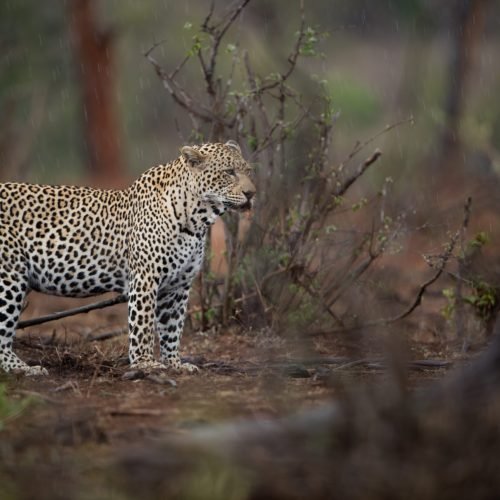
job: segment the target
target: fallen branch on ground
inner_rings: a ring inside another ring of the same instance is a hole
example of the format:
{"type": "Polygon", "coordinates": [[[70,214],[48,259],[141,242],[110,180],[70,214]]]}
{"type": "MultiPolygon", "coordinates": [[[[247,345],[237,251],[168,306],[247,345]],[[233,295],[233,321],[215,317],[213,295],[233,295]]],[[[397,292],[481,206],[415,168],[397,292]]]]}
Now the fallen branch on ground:
{"type": "MultiPolygon", "coordinates": [[[[87,313],[91,311],[106,308],[115,305],[125,303],[128,301],[128,297],[124,294],[120,294],[114,298],[92,303],[87,305],[62,311],[57,312],[36,318],[22,321],[19,322],[16,328],[21,329],[68,317],[79,314],[87,313]]],[[[121,334],[117,332],[111,332],[108,334],[96,335],[98,336],[90,338],[87,340],[104,340],[121,334]]],[[[254,297],[258,294],[257,293],[253,293],[235,300],[233,303],[237,304],[254,297]]],[[[187,314],[191,314],[202,310],[198,307],[190,308],[187,314]]],[[[272,273],[272,275],[284,272],[285,271],[279,269],[277,273],[272,273]]],[[[213,307],[222,307],[222,304],[217,304],[213,307]]]]}
{"type": "Polygon", "coordinates": [[[31,326],[41,324],[74,315],[83,313],[87,313],[93,310],[100,309],[127,302],[128,298],[125,294],[121,294],[111,299],[102,301],[71,309],[54,313],[40,317],[22,321],[19,322],[16,328],[21,329],[31,326]]]}

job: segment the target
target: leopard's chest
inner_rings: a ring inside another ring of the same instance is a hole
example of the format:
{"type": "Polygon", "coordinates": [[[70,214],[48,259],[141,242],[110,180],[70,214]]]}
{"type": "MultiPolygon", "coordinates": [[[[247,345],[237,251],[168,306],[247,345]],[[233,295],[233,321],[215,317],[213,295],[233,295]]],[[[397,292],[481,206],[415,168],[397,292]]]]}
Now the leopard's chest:
{"type": "Polygon", "coordinates": [[[166,247],[162,259],[161,282],[161,288],[172,289],[185,286],[189,284],[200,269],[204,258],[205,240],[205,234],[179,233],[166,247]]]}

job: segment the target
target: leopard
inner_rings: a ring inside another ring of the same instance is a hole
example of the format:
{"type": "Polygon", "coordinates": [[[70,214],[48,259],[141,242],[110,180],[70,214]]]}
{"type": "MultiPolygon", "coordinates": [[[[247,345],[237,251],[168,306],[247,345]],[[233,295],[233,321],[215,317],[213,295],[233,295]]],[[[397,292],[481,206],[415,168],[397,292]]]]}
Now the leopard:
{"type": "Polygon", "coordinates": [[[191,286],[203,263],[207,237],[210,226],[227,211],[251,211],[256,190],[252,167],[243,157],[241,149],[236,141],[221,142],[182,146],[178,159],[149,168],[125,189],[100,189],[82,186],[33,184],[10,182],[0,184],[0,368],[6,372],[15,372],[30,376],[48,375],[47,369],[40,365],[30,366],[19,358],[12,349],[16,328],[27,294],[32,290],[51,295],[70,297],[88,297],[109,292],[116,292],[127,296],[128,354],[131,367],[140,370],[172,369],[176,372],[195,373],[200,368],[181,359],[179,349],[191,286]],[[159,359],[155,356],[159,342],[159,359]]]}

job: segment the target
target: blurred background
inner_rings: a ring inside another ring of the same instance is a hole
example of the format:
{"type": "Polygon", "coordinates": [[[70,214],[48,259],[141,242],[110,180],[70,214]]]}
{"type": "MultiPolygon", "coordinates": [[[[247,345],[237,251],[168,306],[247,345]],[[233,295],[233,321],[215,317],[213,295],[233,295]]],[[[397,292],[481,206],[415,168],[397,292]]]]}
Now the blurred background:
{"type": "MultiPolygon", "coordinates": [[[[348,418],[335,430],[332,449],[305,447],[304,455],[325,468],[281,469],[285,491],[272,498],[324,498],[336,469],[339,498],[389,498],[385,493],[399,491],[398,498],[457,498],[470,471],[497,471],[496,462],[453,462],[455,456],[479,457],[482,444],[496,445],[498,407],[486,416],[479,433],[458,442],[478,423],[462,409],[475,406],[462,393],[460,419],[454,407],[415,411],[402,387],[419,389],[440,378],[452,363],[471,359],[492,340],[500,307],[500,99],[500,4],[491,0],[314,0],[169,1],[165,0],[3,0],[0,4],[0,180],[124,188],[151,166],[175,159],[181,145],[235,139],[253,168],[258,194],[252,214],[229,214],[212,229],[205,267],[193,286],[182,349],[205,370],[205,378],[182,380],[184,391],[121,380],[127,349],[125,305],[26,329],[18,337],[41,341],[34,347],[20,343],[25,357],[40,361],[51,370],[52,390],[63,390],[76,412],[44,409],[41,422],[50,426],[51,444],[106,446],[158,436],[165,431],[181,434],[192,425],[236,417],[276,417],[332,400],[344,402],[348,418]],[[402,463],[398,454],[408,443],[422,476],[391,473],[402,463]],[[343,391],[352,382],[366,381],[371,390],[348,398],[343,391]],[[113,419],[123,411],[141,431],[113,419]],[[387,378],[389,389],[371,393],[372,384],[387,378]],[[374,474],[374,483],[358,488],[357,477],[374,474]],[[446,449],[438,438],[452,419],[446,449]],[[450,462],[449,474],[437,479],[432,473],[450,462]],[[391,358],[389,376],[379,374],[385,358],[391,358]],[[132,408],[122,409],[122,391],[127,390],[132,408]],[[309,478],[295,490],[290,476],[303,477],[309,478]],[[376,468],[391,456],[392,466],[376,468]],[[396,487],[390,482],[400,477],[407,480],[396,487]],[[343,449],[354,452],[346,463],[343,449]]],[[[201,492],[206,485],[214,498],[261,498],[249,480],[225,462],[216,465],[196,464],[197,481],[183,486],[181,498],[206,498],[201,492]]],[[[126,471],[141,472],[139,488],[152,488],[151,498],[161,498],[166,486],[162,467],[177,467],[141,453],[119,458],[126,471]],[[135,457],[158,467],[148,476],[135,457]]],[[[74,299],[45,298],[33,293],[22,318],[30,318],[78,305],[74,299]]],[[[33,382],[21,381],[8,388],[20,400],[35,392],[51,404],[59,397],[33,382]]],[[[290,458],[295,440],[275,446],[259,464],[276,463],[276,450],[290,458]]],[[[27,451],[26,471],[38,473],[27,451]]],[[[159,457],[171,457],[169,447],[155,450],[159,457]]],[[[269,467],[266,485],[274,482],[275,468],[269,467]]],[[[34,433],[41,430],[27,418],[34,433]]],[[[34,493],[26,485],[25,498],[34,493]]]]}
{"type": "MultiPolygon", "coordinates": [[[[104,168],[115,169],[128,179],[136,176],[149,166],[172,159],[191,132],[182,119],[184,113],[176,107],[143,54],[154,43],[163,40],[158,57],[165,68],[172,69],[192,49],[193,37],[209,9],[206,1],[88,1],[38,2],[5,0],[1,7],[1,71],[0,92],[2,116],[0,147],[2,180],[22,178],[31,182],[85,182],[101,159],[96,159],[86,131],[93,118],[108,136],[110,164],[104,168]],[[92,81],[95,88],[103,85],[100,107],[102,116],[92,116],[92,81]],[[91,73],[94,67],[99,68],[97,77],[91,73]]],[[[413,115],[416,127],[403,129],[384,139],[391,155],[386,166],[409,191],[416,191],[415,178],[424,171],[433,177],[442,169],[429,161],[443,146],[445,132],[466,146],[471,177],[494,171],[498,153],[500,129],[496,92],[499,85],[498,62],[498,6],[494,1],[462,2],[437,2],[430,0],[383,0],[379,2],[334,0],[305,2],[306,23],[325,36],[321,41],[322,58],[299,69],[300,86],[312,85],[311,74],[326,80],[334,109],[342,113],[335,125],[334,154],[341,155],[355,140],[365,138],[388,123],[413,115]]],[[[223,49],[237,40],[250,54],[257,71],[262,74],[283,69],[299,26],[299,3],[253,0],[231,29],[223,49]]],[[[189,88],[194,92],[203,92],[203,80],[193,67],[189,88]]],[[[219,11],[228,7],[231,2],[218,2],[219,11]]]]}

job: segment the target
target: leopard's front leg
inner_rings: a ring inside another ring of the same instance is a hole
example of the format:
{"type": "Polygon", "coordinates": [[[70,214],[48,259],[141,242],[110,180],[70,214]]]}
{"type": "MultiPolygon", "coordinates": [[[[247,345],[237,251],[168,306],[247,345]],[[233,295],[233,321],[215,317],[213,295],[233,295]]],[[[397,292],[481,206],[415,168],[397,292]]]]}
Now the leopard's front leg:
{"type": "Polygon", "coordinates": [[[130,285],[128,305],[129,343],[129,356],[131,367],[147,371],[153,369],[166,369],[165,365],[159,362],[154,359],[155,334],[155,314],[154,314],[158,285],[156,280],[150,276],[138,274],[131,280],[130,285]]]}
{"type": "Polygon", "coordinates": [[[160,354],[162,362],[176,371],[181,372],[193,373],[199,371],[198,367],[189,363],[183,363],[180,358],[178,350],[183,329],[189,294],[189,284],[172,291],[164,291],[160,290],[157,300],[156,313],[156,321],[158,332],[160,339],[160,354]]]}

